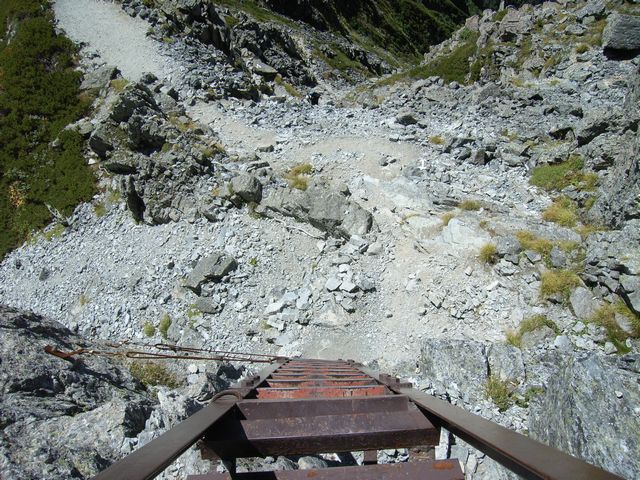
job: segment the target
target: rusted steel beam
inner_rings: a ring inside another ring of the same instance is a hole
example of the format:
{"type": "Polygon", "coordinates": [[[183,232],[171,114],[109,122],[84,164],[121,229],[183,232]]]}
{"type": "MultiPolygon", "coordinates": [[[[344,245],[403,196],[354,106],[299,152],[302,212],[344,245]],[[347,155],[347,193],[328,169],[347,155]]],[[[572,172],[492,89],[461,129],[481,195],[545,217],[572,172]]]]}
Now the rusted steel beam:
{"type": "Polygon", "coordinates": [[[267,383],[269,387],[278,388],[320,387],[331,387],[356,386],[377,385],[376,381],[370,378],[356,378],[346,377],[348,378],[336,379],[304,379],[288,380],[274,379],[270,378],[267,383]]]}
{"type": "Polygon", "coordinates": [[[401,395],[381,395],[383,396],[311,399],[277,400],[257,400],[253,399],[240,401],[237,405],[239,411],[247,420],[266,418],[294,417],[347,414],[364,413],[390,413],[409,410],[408,397],[401,395]]]}
{"type": "Polygon", "coordinates": [[[294,470],[284,471],[243,473],[232,476],[226,473],[221,474],[213,473],[202,475],[190,475],[186,480],[301,480],[305,479],[324,480],[463,480],[464,476],[457,460],[441,460],[432,462],[401,463],[378,465],[369,465],[307,470],[294,470]]]}
{"type": "Polygon", "coordinates": [[[287,398],[301,398],[324,397],[344,397],[371,396],[382,395],[388,391],[384,385],[375,385],[371,386],[335,387],[314,387],[292,388],[257,388],[258,399],[287,398]]]}
{"type": "MultiPolygon", "coordinates": [[[[484,453],[523,478],[531,480],[561,480],[572,479],[605,480],[618,480],[622,478],[554,448],[550,447],[531,438],[513,431],[423,392],[402,386],[405,384],[392,377],[381,376],[381,380],[395,393],[405,395],[421,409],[433,424],[447,429],[455,435],[484,453]]],[[[362,368],[363,372],[375,376],[375,373],[362,368]]]]}
{"type": "MultiPolygon", "coordinates": [[[[236,395],[224,395],[155,439],[95,476],[93,480],[147,480],[155,478],[186,450],[204,436],[205,432],[223,418],[232,410],[239,399],[252,392],[250,388],[240,388],[232,390],[236,395]]],[[[283,361],[272,364],[260,373],[260,378],[264,380],[281,365],[283,361]]]]}
{"type": "Polygon", "coordinates": [[[230,458],[278,455],[309,454],[323,452],[345,452],[377,449],[409,447],[414,445],[435,444],[439,438],[439,430],[432,425],[422,413],[417,410],[403,412],[397,412],[386,415],[378,413],[290,417],[237,421],[233,423],[227,422],[224,429],[208,430],[205,439],[205,445],[220,458],[230,458]]]}
{"type": "Polygon", "coordinates": [[[278,372],[271,375],[271,379],[280,379],[284,380],[289,379],[293,380],[298,379],[324,379],[331,378],[335,379],[350,378],[371,379],[371,377],[367,375],[361,374],[343,373],[325,374],[325,375],[317,373],[308,374],[300,373],[282,373],[278,372]]]}

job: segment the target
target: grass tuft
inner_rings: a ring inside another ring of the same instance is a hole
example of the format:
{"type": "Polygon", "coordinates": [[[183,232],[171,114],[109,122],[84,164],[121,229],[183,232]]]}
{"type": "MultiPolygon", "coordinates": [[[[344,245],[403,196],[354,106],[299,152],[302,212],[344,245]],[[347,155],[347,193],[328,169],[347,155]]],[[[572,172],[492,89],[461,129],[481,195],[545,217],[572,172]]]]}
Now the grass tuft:
{"type": "Polygon", "coordinates": [[[156,330],[155,326],[151,323],[147,321],[144,325],[143,328],[143,332],[146,337],[151,337],[155,335],[156,330]]]}
{"type": "Polygon", "coordinates": [[[476,211],[481,209],[481,205],[480,202],[474,200],[466,199],[468,200],[464,200],[458,204],[458,208],[469,211],[476,211]]]}
{"type": "Polygon", "coordinates": [[[556,334],[560,334],[560,330],[555,323],[544,315],[535,315],[522,321],[519,326],[518,329],[506,332],[506,341],[507,343],[516,347],[521,348],[523,335],[527,333],[532,332],[544,326],[551,328],[556,334]]]}
{"type": "Polygon", "coordinates": [[[296,165],[287,172],[284,176],[288,183],[290,188],[301,190],[305,191],[308,187],[309,181],[309,176],[313,171],[313,166],[309,163],[301,163],[296,165]]]}
{"type": "Polygon", "coordinates": [[[545,271],[542,275],[540,290],[541,296],[545,298],[556,295],[559,295],[564,302],[568,301],[570,295],[573,290],[581,284],[579,277],[574,272],[567,270],[554,270],[545,271]]]}
{"type": "Polygon", "coordinates": [[[131,364],[129,368],[132,375],[140,381],[144,386],[156,386],[160,385],[169,387],[170,388],[177,388],[180,384],[180,383],[174,374],[169,371],[164,365],[158,363],[142,362],[136,361],[131,364]]]}
{"type": "Polygon", "coordinates": [[[542,216],[543,220],[552,222],[567,227],[574,227],[578,222],[577,204],[567,197],[562,196],[555,199],[551,205],[543,212],[542,216]]]}
{"type": "Polygon", "coordinates": [[[455,218],[456,215],[454,211],[444,212],[440,217],[440,218],[443,224],[443,226],[447,226],[449,223],[451,219],[455,218]]]}
{"type": "Polygon", "coordinates": [[[158,328],[162,336],[165,341],[168,337],[168,329],[170,328],[172,321],[171,317],[167,314],[166,313],[161,316],[158,328]]]}
{"type": "Polygon", "coordinates": [[[486,397],[494,403],[501,413],[505,411],[513,404],[512,400],[513,386],[512,382],[506,380],[502,380],[498,377],[494,375],[490,375],[487,380],[485,387],[485,391],[486,397]]]}
{"type": "Polygon", "coordinates": [[[482,246],[479,252],[479,258],[481,262],[489,264],[494,264],[497,260],[497,249],[495,244],[491,243],[487,243],[482,246]]]}
{"type": "Polygon", "coordinates": [[[593,191],[597,185],[598,177],[595,173],[587,173],[583,171],[584,163],[580,155],[574,154],[566,161],[561,163],[550,165],[542,165],[533,169],[530,183],[543,189],[549,191],[558,191],[568,186],[573,186],[580,191],[593,191]]]}
{"type": "Polygon", "coordinates": [[[434,145],[443,145],[445,142],[444,138],[440,135],[434,135],[429,137],[429,142],[434,145]]]}
{"type": "Polygon", "coordinates": [[[636,338],[640,337],[640,315],[635,314],[621,299],[612,304],[607,304],[600,307],[588,321],[599,325],[605,328],[608,338],[617,348],[620,353],[626,353],[630,350],[626,347],[625,340],[628,338],[636,338]],[[621,328],[616,320],[616,315],[620,316],[626,319],[630,326],[630,333],[621,328]]]}

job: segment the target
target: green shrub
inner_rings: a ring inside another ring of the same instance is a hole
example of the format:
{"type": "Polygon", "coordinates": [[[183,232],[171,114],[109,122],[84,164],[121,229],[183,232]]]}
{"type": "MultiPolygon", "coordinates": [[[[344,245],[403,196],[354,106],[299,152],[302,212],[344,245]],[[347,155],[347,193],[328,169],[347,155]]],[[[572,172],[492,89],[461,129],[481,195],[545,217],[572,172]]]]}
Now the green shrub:
{"type": "Polygon", "coordinates": [[[69,40],[55,32],[49,3],[44,0],[3,0],[0,4],[0,98],[0,201],[0,258],[27,238],[31,231],[44,227],[51,219],[46,203],[68,216],[79,202],[90,200],[93,195],[95,178],[85,163],[82,152],[83,138],[76,132],[62,129],[77,119],[87,110],[89,103],[86,95],[81,98],[79,94],[81,74],[74,70],[75,47],[69,40]],[[13,22],[17,27],[10,43],[4,42],[6,26],[13,22]]]}
{"type": "Polygon", "coordinates": [[[162,336],[165,341],[168,337],[168,329],[170,328],[172,321],[171,317],[167,314],[166,313],[161,316],[158,328],[162,336]]]}
{"type": "Polygon", "coordinates": [[[581,191],[591,191],[595,189],[598,179],[597,175],[593,173],[586,173],[583,171],[584,163],[580,155],[573,155],[566,161],[561,163],[550,165],[542,165],[533,169],[530,183],[543,189],[549,191],[558,191],[570,185],[581,191]]]}
{"type": "Polygon", "coordinates": [[[540,292],[543,297],[549,297],[555,295],[559,295],[563,301],[568,301],[571,291],[581,284],[579,277],[574,272],[567,270],[548,270],[542,274],[540,292]]]}
{"type": "Polygon", "coordinates": [[[160,385],[169,387],[170,388],[177,388],[180,384],[176,376],[172,373],[163,365],[158,363],[144,362],[132,362],[129,368],[132,375],[140,381],[144,386],[156,386],[160,385]]]}
{"type": "Polygon", "coordinates": [[[502,380],[498,377],[494,375],[490,375],[485,386],[485,391],[486,397],[494,403],[498,408],[502,412],[508,409],[513,404],[512,400],[513,386],[511,382],[502,380]]]}
{"type": "Polygon", "coordinates": [[[552,222],[567,227],[574,227],[577,223],[578,219],[577,206],[571,199],[562,196],[555,199],[551,205],[543,212],[542,216],[543,220],[552,222]]]}
{"type": "Polygon", "coordinates": [[[482,246],[479,252],[479,257],[480,261],[484,263],[491,264],[495,263],[497,259],[497,249],[495,244],[491,243],[487,243],[482,246]]]}
{"type": "Polygon", "coordinates": [[[516,331],[508,331],[506,334],[507,343],[520,348],[522,341],[522,336],[527,333],[532,332],[544,326],[551,328],[556,334],[560,334],[560,330],[555,323],[544,315],[535,315],[522,321],[516,331]]]}

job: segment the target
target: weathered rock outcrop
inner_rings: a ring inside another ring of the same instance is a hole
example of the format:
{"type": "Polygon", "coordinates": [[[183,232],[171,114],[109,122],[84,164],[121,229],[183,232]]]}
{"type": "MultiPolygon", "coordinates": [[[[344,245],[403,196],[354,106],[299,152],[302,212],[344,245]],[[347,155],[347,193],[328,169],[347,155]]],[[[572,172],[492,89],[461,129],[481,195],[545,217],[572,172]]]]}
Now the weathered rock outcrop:
{"type": "Polygon", "coordinates": [[[356,203],[337,191],[333,191],[320,185],[312,184],[306,191],[286,188],[279,188],[271,192],[261,205],[263,213],[275,212],[307,222],[319,229],[328,233],[333,236],[349,239],[352,235],[363,235],[369,232],[373,224],[373,216],[356,203]]]}
{"type": "Polygon", "coordinates": [[[529,423],[530,436],[547,444],[598,465],[625,478],[637,478],[640,471],[640,458],[637,454],[640,448],[640,410],[640,386],[638,382],[640,371],[640,356],[629,356],[614,359],[591,355],[581,357],[567,356],[546,385],[545,392],[532,402],[529,423]]]}
{"type": "Polygon", "coordinates": [[[143,388],[127,370],[104,358],[90,357],[72,361],[65,361],[44,352],[46,344],[66,351],[87,346],[83,340],[58,323],[33,314],[0,307],[0,413],[0,422],[3,431],[0,440],[0,476],[5,479],[59,479],[91,477],[121,456],[120,446],[125,438],[134,437],[143,430],[152,405],[143,388]]]}

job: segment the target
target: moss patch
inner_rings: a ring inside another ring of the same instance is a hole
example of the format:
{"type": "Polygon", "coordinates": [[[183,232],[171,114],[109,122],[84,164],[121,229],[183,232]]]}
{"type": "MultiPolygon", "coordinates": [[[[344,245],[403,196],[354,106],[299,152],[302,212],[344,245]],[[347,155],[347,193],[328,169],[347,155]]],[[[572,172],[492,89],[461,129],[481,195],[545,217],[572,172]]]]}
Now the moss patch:
{"type": "Polygon", "coordinates": [[[570,185],[581,191],[593,191],[597,184],[598,178],[596,174],[583,172],[584,163],[582,159],[579,155],[572,155],[570,159],[562,163],[550,165],[542,165],[535,168],[532,172],[530,183],[543,189],[549,191],[558,191],[570,185]]]}

